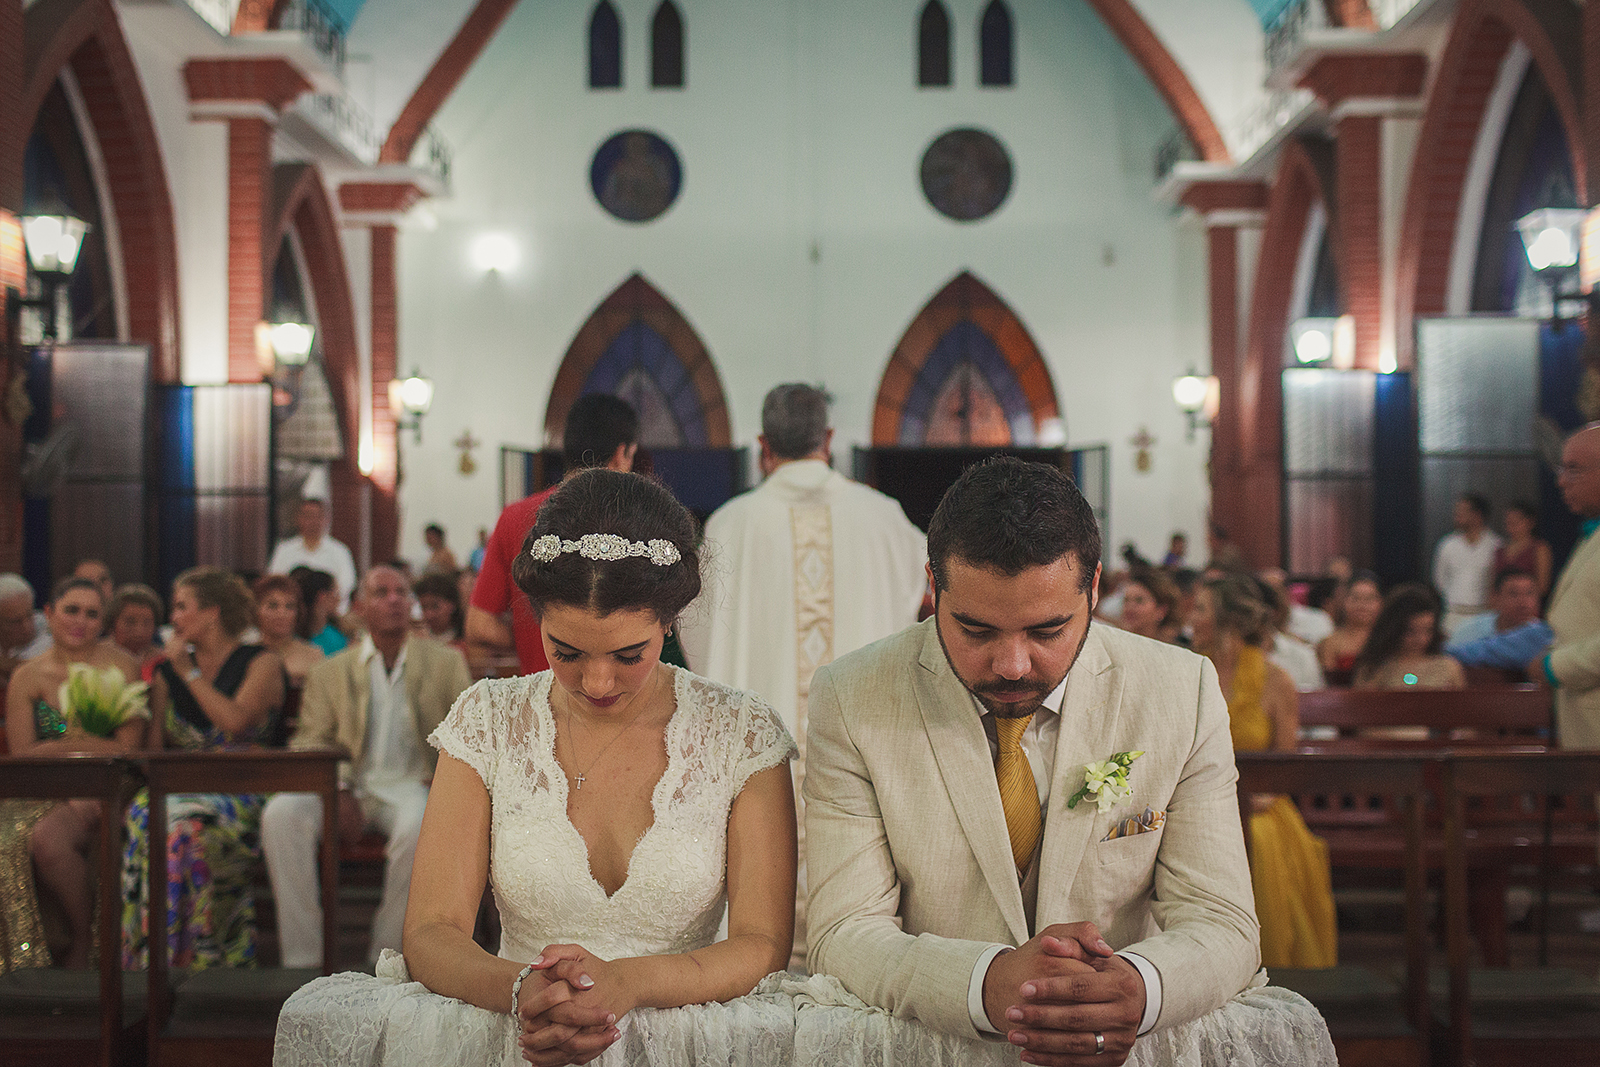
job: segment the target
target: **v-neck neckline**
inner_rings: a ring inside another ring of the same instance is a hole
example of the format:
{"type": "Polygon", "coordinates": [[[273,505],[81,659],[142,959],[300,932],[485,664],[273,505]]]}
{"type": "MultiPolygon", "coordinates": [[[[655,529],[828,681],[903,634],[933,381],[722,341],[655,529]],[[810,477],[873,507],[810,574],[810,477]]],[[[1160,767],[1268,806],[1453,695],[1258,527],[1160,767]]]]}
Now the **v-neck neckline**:
{"type": "Polygon", "coordinates": [[[586,877],[607,903],[614,901],[630,885],[633,872],[632,864],[642,844],[660,824],[663,807],[662,789],[672,776],[679,759],[679,754],[673,742],[679,720],[689,702],[684,699],[682,681],[686,673],[668,663],[661,666],[671,671],[674,709],[663,730],[663,742],[667,756],[666,765],[651,791],[651,823],[639,836],[629,854],[624,879],[614,892],[608,892],[594,875],[589,844],[572,821],[568,807],[571,788],[566,772],[556,755],[556,724],[551,696],[556,683],[552,674],[541,703],[549,730],[548,756],[555,769],[554,779],[558,782],[556,795],[563,824],[571,833],[584,856],[586,877]]]}

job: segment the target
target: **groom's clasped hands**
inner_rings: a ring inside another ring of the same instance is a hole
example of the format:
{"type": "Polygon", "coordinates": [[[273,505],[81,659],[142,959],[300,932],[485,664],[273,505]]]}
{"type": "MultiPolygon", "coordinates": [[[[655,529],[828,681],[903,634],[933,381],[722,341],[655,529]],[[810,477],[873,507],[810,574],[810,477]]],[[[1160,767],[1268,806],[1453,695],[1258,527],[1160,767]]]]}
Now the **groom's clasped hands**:
{"type": "Polygon", "coordinates": [[[518,1002],[519,1045],[525,1059],[536,1067],[587,1063],[600,1055],[621,1035],[615,1023],[635,1006],[626,989],[625,968],[596,956],[578,944],[548,945],[533,962],[534,970],[528,981],[540,980],[537,988],[518,1002]]]}
{"type": "Polygon", "coordinates": [[[1011,1043],[1020,1047],[1023,1062],[1052,1065],[1094,1064],[1098,1067],[1121,1064],[1131,1051],[1145,1007],[1145,984],[1134,966],[1113,952],[1092,922],[1051,925],[1016,949],[1002,953],[990,963],[983,985],[984,1009],[991,1022],[1011,1043]]]}

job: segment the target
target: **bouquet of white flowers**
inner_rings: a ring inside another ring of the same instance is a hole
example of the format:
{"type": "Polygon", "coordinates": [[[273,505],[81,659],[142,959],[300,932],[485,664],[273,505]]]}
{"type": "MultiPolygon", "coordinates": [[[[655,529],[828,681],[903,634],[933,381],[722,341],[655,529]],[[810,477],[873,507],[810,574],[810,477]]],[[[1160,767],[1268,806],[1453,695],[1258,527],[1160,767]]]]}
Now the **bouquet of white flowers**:
{"type": "Polygon", "coordinates": [[[120,669],[113,667],[98,669],[86,664],[74,663],[68,666],[68,677],[59,690],[60,712],[69,724],[91,735],[109,738],[122,726],[133,719],[150,717],[147,696],[148,685],[142,681],[130,683],[120,669]]]}

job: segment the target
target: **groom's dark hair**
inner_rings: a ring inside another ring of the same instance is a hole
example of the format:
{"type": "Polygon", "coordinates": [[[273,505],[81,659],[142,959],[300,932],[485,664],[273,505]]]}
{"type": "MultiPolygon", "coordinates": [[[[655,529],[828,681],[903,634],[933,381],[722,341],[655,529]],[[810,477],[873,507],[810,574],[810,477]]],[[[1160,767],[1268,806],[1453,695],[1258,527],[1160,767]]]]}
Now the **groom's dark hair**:
{"type": "Polygon", "coordinates": [[[952,558],[1013,577],[1026,569],[1051,564],[1071,552],[1080,568],[1080,589],[1088,591],[1101,555],[1101,535],[1094,513],[1072,479],[1056,466],[999,456],[968,468],[944,495],[928,527],[927,550],[936,592],[947,588],[947,565],[952,558]]]}

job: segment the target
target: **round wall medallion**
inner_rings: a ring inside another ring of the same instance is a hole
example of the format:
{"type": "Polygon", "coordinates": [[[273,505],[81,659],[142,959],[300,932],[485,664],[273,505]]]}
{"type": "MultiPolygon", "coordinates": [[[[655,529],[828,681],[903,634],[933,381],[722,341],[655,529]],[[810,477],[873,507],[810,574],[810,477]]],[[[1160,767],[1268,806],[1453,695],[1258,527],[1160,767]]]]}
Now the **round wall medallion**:
{"type": "Polygon", "coordinates": [[[618,132],[601,144],[595,154],[590,173],[592,192],[603,208],[616,218],[631,222],[647,222],[663,214],[677,198],[681,187],[682,171],[677,154],[669,143],[654,132],[636,129],[618,132]]]}
{"type": "Polygon", "coordinates": [[[974,221],[988,216],[1004,202],[1010,190],[1013,177],[1012,165],[1005,147],[991,133],[975,128],[957,128],[945,132],[933,141],[922,157],[920,175],[923,192],[930,204],[947,217],[960,221],[974,221]]]}

